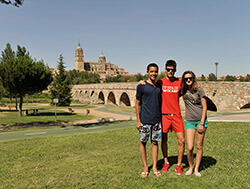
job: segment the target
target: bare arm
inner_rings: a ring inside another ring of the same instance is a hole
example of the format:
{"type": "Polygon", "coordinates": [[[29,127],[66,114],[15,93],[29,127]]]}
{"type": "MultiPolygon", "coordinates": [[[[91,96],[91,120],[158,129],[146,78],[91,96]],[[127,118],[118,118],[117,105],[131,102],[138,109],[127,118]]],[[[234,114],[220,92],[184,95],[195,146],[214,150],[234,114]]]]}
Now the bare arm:
{"type": "Polygon", "coordinates": [[[201,98],[201,102],[203,110],[202,108],[202,116],[200,124],[197,128],[198,133],[199,132],[203,132],[204,128],[204,124],[207,112],[207,106],[206,99],[205,98],[201,98]]]}
{"type": "Polygon", "coordinates": [[[136,99],[136,110],[137,124],[136,126],[139,131],[141,130],[141,123],[140,116],[141,107],[140,103],[141,105],[141,100],[140,99],[136,99]]]}

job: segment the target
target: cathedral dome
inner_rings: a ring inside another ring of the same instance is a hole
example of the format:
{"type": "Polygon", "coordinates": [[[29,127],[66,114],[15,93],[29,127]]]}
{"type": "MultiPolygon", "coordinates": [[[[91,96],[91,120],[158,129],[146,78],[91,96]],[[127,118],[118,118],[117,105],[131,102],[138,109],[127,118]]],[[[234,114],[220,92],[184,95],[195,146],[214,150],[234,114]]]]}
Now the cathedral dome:
{"type": "Polygon", "coordinates": [[[80,44],[80,42],[79,42],[75,52],[76,55],[83,55],[83,50],[80,44]]]}
{"type": "Polygon", "coordinates": [[[106,58],[103,54],[103,52],[101,52],[101,55],[99,57],[99,62],[106,62],[106,58]]]}
{"type": "Polygon", "coordinates": [[[98,57],[105,57],[103,54],[103,52],[100,53],[102,54],[98,57]]]}

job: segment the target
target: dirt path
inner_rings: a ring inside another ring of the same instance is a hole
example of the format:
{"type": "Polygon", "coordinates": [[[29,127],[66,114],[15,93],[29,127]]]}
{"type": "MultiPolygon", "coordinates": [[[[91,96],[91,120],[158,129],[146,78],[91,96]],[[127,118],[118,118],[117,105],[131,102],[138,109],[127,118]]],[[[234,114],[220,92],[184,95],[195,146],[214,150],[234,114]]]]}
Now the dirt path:
{"type": "MultiPolygon", "coordinates": [[[[95,123],[104,119],[109,119],[109,118],[116,121],[125,120],[135,120],[136,118],[137,117],[133,116],[124,115],[117,113],[106,112],[95,110],[101,107],[96,106],[98,107],[92,108],[94,109],[89,109],[90,111],[89,115],[91,115],[95,117],[95,118],[91,120],[77,121],[72,122],[68,122],[67,125],[78,124],[95,123]]],[[[74,113],[85,115],[86,115],[86,109],[74,109],[74,113]]],[[[64,111],[68,111],[68,109],[63,109],[64,111]]]]}

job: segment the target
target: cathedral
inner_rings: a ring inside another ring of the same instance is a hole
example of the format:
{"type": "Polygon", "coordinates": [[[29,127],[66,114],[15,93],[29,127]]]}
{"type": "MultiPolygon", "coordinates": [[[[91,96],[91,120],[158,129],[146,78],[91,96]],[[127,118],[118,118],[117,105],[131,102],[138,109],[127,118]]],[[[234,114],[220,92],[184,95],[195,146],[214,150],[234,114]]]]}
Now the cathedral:
{"type": "Polygon", "coordinates": [[[108,77],[113,77],[119,75],[124,75],[129,73],[127,72],[126,71],[125,73],[124,68],[120,68],[117,66],[111,63],[106,61],[106,57],[102,54],[104,53],[102,51],[98,61],[99,62],[88,62],[84,61],[84,52],[79,42],[75,52],[75,69],[81,71],[86,71],[96,73],[98,73],[100,76],[101,81],[103,81],[108,77]]]}

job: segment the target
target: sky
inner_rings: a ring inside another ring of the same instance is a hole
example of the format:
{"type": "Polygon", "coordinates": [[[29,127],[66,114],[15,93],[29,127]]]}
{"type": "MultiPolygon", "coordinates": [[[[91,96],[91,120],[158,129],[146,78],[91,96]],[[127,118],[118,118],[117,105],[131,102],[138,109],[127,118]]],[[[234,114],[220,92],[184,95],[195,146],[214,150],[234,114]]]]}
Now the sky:
{"type": "Polygon", "coordinates": [[[24,46],[33,58],[39,60],[43,59],[50,67],[56,68],[60,54],[64,57],[66,70],[74,70],[75,52],[79,40],[83,49],[85,61],[97,61],[102,51],[106,57],[107,61],[120,67],[132,74],[140,73],[145,74],[147,65],[152,62],[156,62],[160,68],[160,72],[164,71],[165,60],[174,59],[177,63],[177,76],[181,76],[184,71],[191,70],[198,76],[205,75],[216,72],[215,62],[218,62],[218,77],[227,75],[242,76],[250,73],[250,0],[244,0],[153,0],[47,0],[24,0],[24,4],[20,8],[0,3],[0,51],[4,50],[6,43],[10,43],[13,50],[17,50],[17,45],[24,46]]]}

